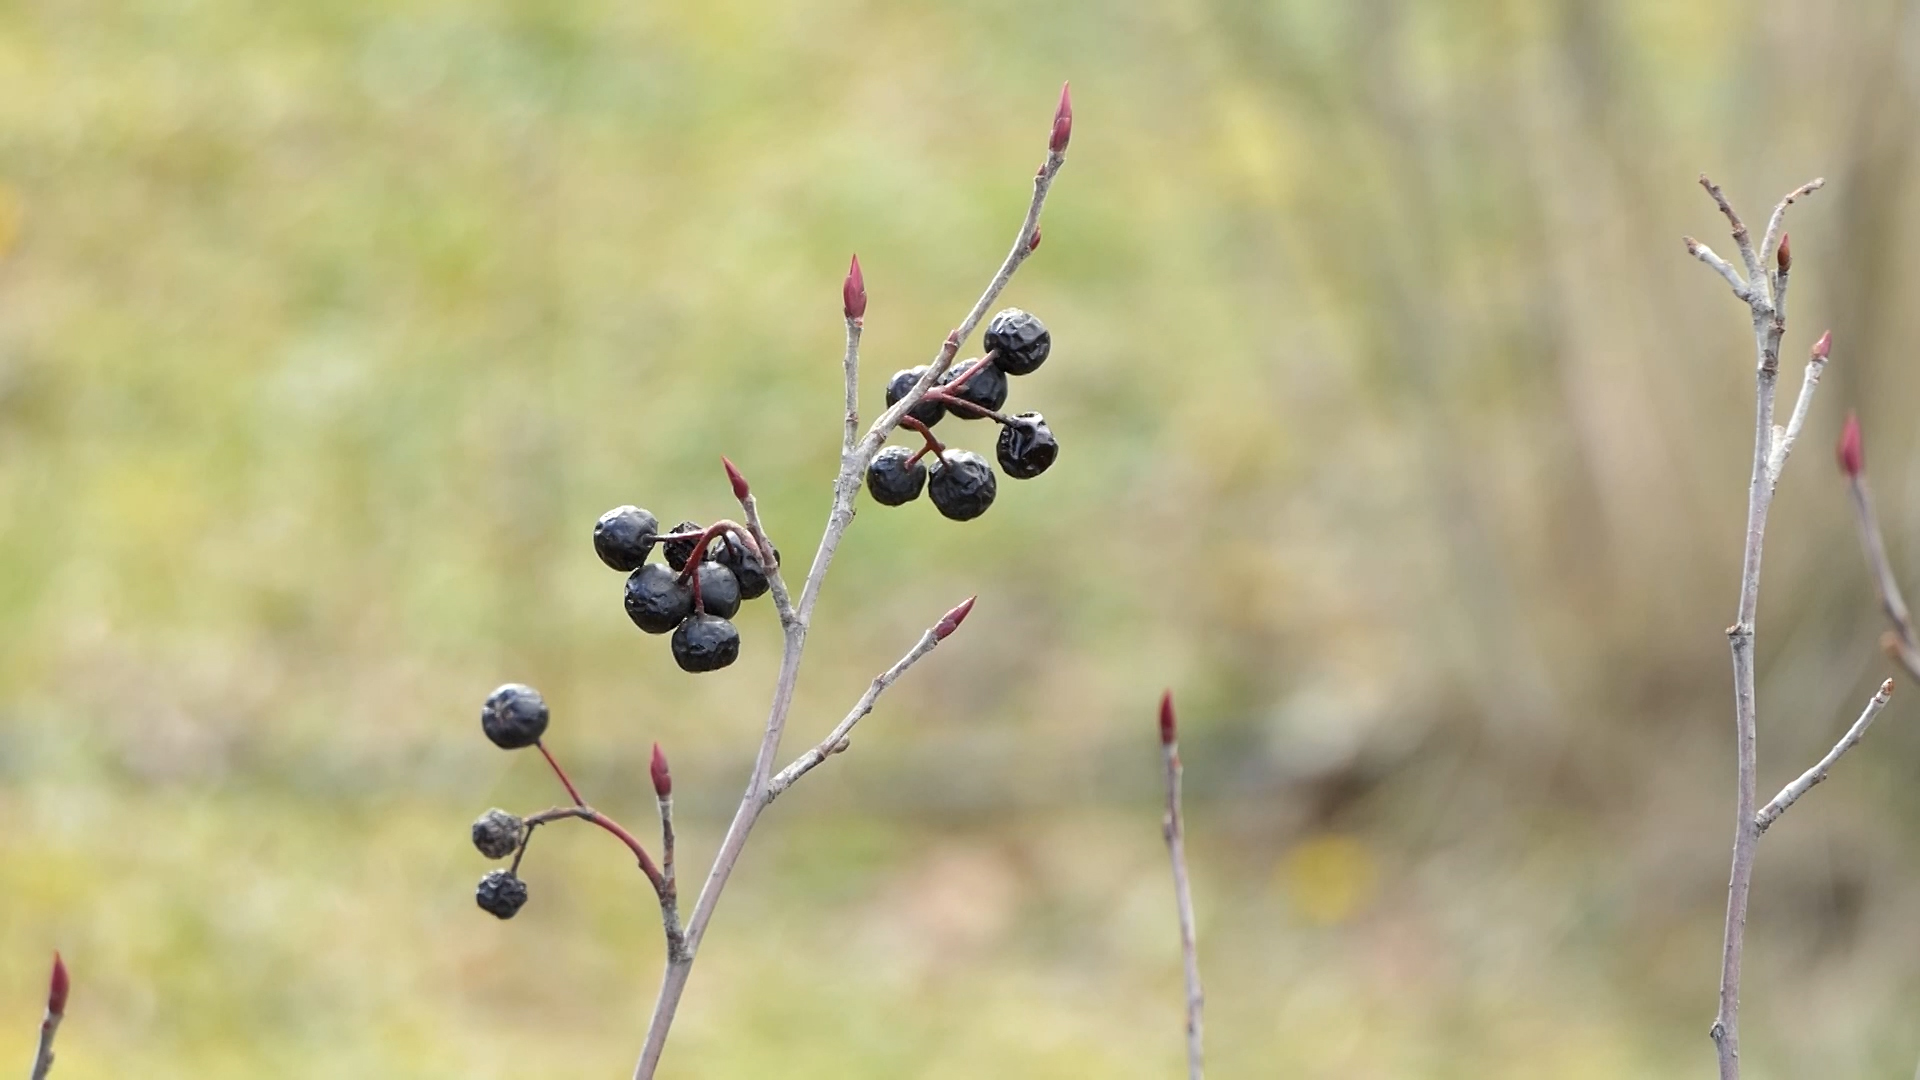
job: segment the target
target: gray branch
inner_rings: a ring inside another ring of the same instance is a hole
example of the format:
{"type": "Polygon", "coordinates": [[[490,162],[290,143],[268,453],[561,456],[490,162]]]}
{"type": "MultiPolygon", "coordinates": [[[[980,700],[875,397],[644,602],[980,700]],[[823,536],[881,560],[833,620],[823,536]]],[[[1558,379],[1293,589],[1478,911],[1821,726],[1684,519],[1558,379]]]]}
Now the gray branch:
{"type": "Polygon", "coordinates": [[[1202,1014],[1204,999],[1198,963],[1195,921],[1184,843],[1184,827],[1182,809],[1182,769],[1176,740],[1170,739],[1162,743],[1167,807],[1163,823],[1163,835],[1169,851],[1175,888],[1186,989],[1186,1034],[1189,1080],[1201,1080],[1203,1073],[1203,1035],[1202,1014]]]}
{"type": "Polygon", "coordinates": [[[1789,808],[1812,788],[1826,779],[1829,772],[1842,756],[1858,744],[1874,720],[1888,702],[1894,688],[1893,680],[1887,679],[1870,700],[1858,719],[1827,754],[1811,768],[1785,787],[1756,815],[1755,829],[1762,834],[1789,808]]]}

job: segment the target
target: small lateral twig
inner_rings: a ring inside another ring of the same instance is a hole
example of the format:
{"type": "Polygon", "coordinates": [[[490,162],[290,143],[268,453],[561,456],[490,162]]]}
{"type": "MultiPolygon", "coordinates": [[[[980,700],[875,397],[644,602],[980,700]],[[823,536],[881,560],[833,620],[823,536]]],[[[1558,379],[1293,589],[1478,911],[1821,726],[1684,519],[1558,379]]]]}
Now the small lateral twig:
{"type": "Polygon", "coordinates": [[[1762,834],[1789,808],[1813,787],[1825,780],[1830,770],[1841,757],[1859,743],[1869,727],[1890,699],[1894,686],[1892,679],[1887,679],[1867,704],[1861,715],[1829,752],[1812,767],[1785,787],[1756,815],[1755,829],[1762,834]]]}
{"type": "Polygon", "coordinates": [[[31,1080],[44,1080],[50,1074],[54,1059],[53,1045],[57,1031],[63,1019],[69,995],[70,983],[68,971],[60,954],[55,951],[49,982],[47,1005],[39,1032],[35,1057],[30,1076],[31,1080]]]}
{"type": "Polygon", "coordinates": [[[672,780],[668,762],[658,742],[653,745],[650,766],[650,776],[656,795],[662,831],[662,882],[658,890],[664,928],[668,944],[668,958],[685,957],[686,944],[678,910],[678,896],[675,869],[676,836],[673,821],[672,780]]]}
{"type": "Polygon", "coordinates": [[[1202,1014],[1204,1000],[1199,971],[1194,916],[1184,844],[1184,828],[1182,808],[1182,768],[1178,750],[1177,727],[1171,692],[1167,690],[1161,699],[1159,713],[1159,730],[1162,749],[1166,794],[1166,811],[1163,820],[1163,835],[1169,851],[1175,888],[1185,979],[1186,999],[1185,1024],[1189,1079],[1200,1080],[1203,1073],[1203,1047],[1202,1014]]]}
{"type": "Polygon", "coordinates": [[[1837,459],[1848,480],[1857,529],[1868,569],[1890,628],[1882,639],[1883,648],[1916,682],[1920,682],[1920,649],[1911,615],[1890,562],[1865,471],[1862,438],[1857,417],[1850,411],[1837,447],[1837,459]]]}

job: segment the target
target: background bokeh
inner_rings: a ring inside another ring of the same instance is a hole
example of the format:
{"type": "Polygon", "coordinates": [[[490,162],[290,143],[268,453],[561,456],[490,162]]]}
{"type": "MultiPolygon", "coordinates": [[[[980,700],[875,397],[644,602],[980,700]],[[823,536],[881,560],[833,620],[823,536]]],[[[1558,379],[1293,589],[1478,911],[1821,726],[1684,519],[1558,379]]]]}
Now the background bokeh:
{"type": "MultiPolygon", "coordinates": [[[[632,628],[587,536],[599,511],[631,500],[671,520],[729,513],[722,451],[751,476],[776,539],[802,565],[824,518],[839,435],[840,274],[858,250],[870,285],[865,406],[892,370],[928,359],[1011,240],[1062,78],[1073,79],[1078,124],[1038,253],[1005,297],[1050,322],[1056,356],[1014,392],[1062,435],[1061,463],[964,527],[916,506],[861,512],[820,605],[791,740],[797,753],[952,602],[981,594],[967,627],[888,695],[855,744],[765,819],[704,950],[662,1075],[682,1077],[1172,1077],[1180,1067],[1179,962],[1160,827],[1153,701],[1169,685],[1182,701],[1211,1063],[1219,1077],[1694,1077],[1707,1075],[1733,779],[1727,655],[1751,437],[1751,343],[1744,311],[1678,241],[1725,235],[1694,174],[1710,170],[1753,218],[1811,175],[1830,183],[1794,212],[1793,358],[1831,325],[1836,357],[1775,512],[1760,631],[1762,779],[1767,792],[1814,760],[1889,670],[1830,444],[1845,408],[1859,407],[1896,564],[1920,576],[1920,374],[1915,371],[1920,12],[1907,4],[1478,2],[646,3],[629,0],[13,0],[0,7],[0,1061],[26,1063],[52,946],[67,951],[76,984],[57,1077],[625,1076],[655,990],[661,946],[653,901],[616,844],[585,826],[543,830],[527,863],[535,900],[512,924],[476,912],[467,822],[490,805],[538,809],[559,794],[536,758],[487,746],[474,715],[496,682],[534,682],[556,707],[551,741],[598,804],[651,835],[645,754],[655,738],[673,755],[690,874],[705,865],[744,778],[778,658],[773,614],[756,604],[736,667],[693,679],[632,628]]],[[[1751,1077],[1909,1075],[1920,999],[1920,706],[1898,695],[1865,746],[1765,840],[1756,881],[1744,1024],[1751,1077]]]]}

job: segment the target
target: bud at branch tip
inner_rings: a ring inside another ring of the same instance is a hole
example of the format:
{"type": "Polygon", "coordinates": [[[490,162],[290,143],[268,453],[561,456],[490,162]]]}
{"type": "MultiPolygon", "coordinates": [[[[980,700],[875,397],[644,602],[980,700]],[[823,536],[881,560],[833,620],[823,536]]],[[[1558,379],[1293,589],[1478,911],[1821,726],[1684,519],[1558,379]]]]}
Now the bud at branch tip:
{"type": "Polygon", "coordinates": [[[722,461],[735,498],[743,501],[751,495],[750,489],[744,477],[729,459],[723,455],[722,461]]]}
{"type": "Polygon", "coordinates": [[[1829,358],[1831,343],[1831,330],[1823,333],[1811,349],[1811,356],[1813,360],[1823,362],[1829,358]]]}
{"type": "Polygon", "coordinates": [[[658,742],[654,742],[652,749],[650,773],[653,786],[658,798],[663,799],[671,797],[672,791],[672,781],[667,760],[658,742]]]}
{"type": "Polygon", "coordinates": [[[1070,94],[1070,84],[1064,83],[1053,124],[1049,146],[1051,152],[1058,154],[1066,149],[1071,136],[1073,116],[1070,94]]]}
{"type": "Polygon", "coordinates": [[[1861,432],[1855,413],[1849,410],[1837,448],[1837,459],[1844,473],[1850,477],[1858,477],[1864,466],[1864,458],[1861,432]]]}
{"type": "Polygon", "coordinates": [[[1159,726],[1160,740],[1164,746],[1171,746],[1175,741],[1177,733],[1177,726],[1171,691],[1163,691],[1159,709],[1159,726]]]}
{"type": "Polygon", "coordinates": [[[1790,270],[1792,259],[1790,245],[1790,234],[1783,233],[1776,252],[1776,259],[1778,270],[1784,274],[1790,270]]]}
{"type": "Polygon", "coordinates": [[[863,275],[856,254],[850,261],[850,268],[843,284],[843,309],[845,317],[849,319],[859,319],[863,317],[867,307],[867,299],[863,275]]]}
{"type": "Polygon", "coordinates": [[[944,640],[960,626],[972,609],[978,596],[969,598],[946,613],[934,628],[933,633],[936,641],[944,640]]]}
{"type": "Polygon", "coordinates": [[[59,1017],[64,1015],[70,988],[69,973],[60,954],[56,949],[54,956],[50,979],[47,1012],[50,1016],[59,1017]]]}

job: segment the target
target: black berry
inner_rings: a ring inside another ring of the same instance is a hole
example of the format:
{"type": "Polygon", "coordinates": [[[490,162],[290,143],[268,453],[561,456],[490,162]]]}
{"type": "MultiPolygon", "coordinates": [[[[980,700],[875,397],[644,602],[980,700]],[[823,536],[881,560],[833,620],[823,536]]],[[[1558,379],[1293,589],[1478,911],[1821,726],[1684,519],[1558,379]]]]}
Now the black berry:
{"type": "Polygon", "coordinates": [[[703,560],[696,571],[700,595],[700,604],[706,613],[728,619],[737,613],[741,605],[742,599],[739,583],[732,571],[717,561],[703,560]]]}
{"type": "Polygon", "coordinates": [[[523,826],[521,819],[503,810],[496,808],[488,811],[473,823],[471,829],[472,842],[479,852],[490,859],[501,859],[513,854],[517,850],[523,826]]]}
{"type": "Polygon", "coordinates": [[[880,450],[871,461],[867,472],[866,485],[875,501],[888,506],[899,506],[918,498],[926,483],[928,471],[924,462],[908,463],[914,452],[903,446],[889,446],[880,450]]]}
{"type": "MultiPolygon", "coordinates": [[[[886,404],[891,407],[907,394],[928,369],[923,365],[897,372],[890,381],[886,393],[886,404]]],[[[937,402],[928,402],[923,400],[907,413],[928,427],[936,425],[946,412],[945,407],[937,402]]]]}
{"type": "MultiPolygon", "coordinates": [[[[697,543],[697,538],[662,541],[661,545],[668,565],[676,572],[684,569],[697,543]]],[[[704,527],[692,521],[682,521],[670,531],[677,534],[702,532],[704,527]]]]}
{"type": "Polygon", "coordinates": [[[484,702],[481,718],[484,734],[501,749],[517,749],[535,745],[549,725],[549,710],[540,694],[532,688],[521,684],[506,684],[496,689],[484,702]]]}
{"type": "Polygon", "coordinates": [[[997,480],[992,468],[984,458],[969,451],[950,450],[932,466],[927,487],[931,500],[942,515],[957,521],[966,521],[978,517],[990,507],[996,494],[997,480]]]}
{"type": "Polygon", "coordinates": [[[1029,412],[1012,417],[1009,423],[1002,426],[997,443],[997,460],[1002,470],[1014,479],[1028,479],[1040,475],[1055,461],[1058,451],[1058,443],[1041,413],[1029,412]]]}
{"type": "Polygon", "coordinates": [[[740,638],[736,627],[727,619],[711,614],[692,616],[683,621],[675,631],[671,643],[674,658],[683,670],[696,673],[717,670],[728,666],[738,658],[740,638]]]}
{"type": "MultiPolygon", "coordinates": [[[[732,534],[728,534],[719,541],[709,545],[708,557],[732,571],[738,583],[740,598],[744,600],[756,599],[769,591],[770,583],[758,551],[732,534]]],[[[774,556],[778,560],[777,548],[774,556]]]]}
{"type": "MultiPolygon", "coordinates": [[[[1009,390],[1006,375],[996,364],[988,363],[968,378],[966,384],[957,391],[948,390],[952,395],[988,410],[998,410],[1006,403],[1009,390]]],[[[971,365],[971,360],[964,365],[957,364],[939,381],[942,387],[948,386],[971,365]]],[[[979,418],[965,409],[956,409],[952,414],[961,419],[979,418]]]]}
{"type": "Polygon", "coordinates": [[[631,574],[626,585],[625,606],[630,618],[643,631],[653,634],[668,633],[692,612],[692,594],[690,584],[681,581],[677,573],[662,564],[647,563],[631,574]]]}
{"type": "Polygon", "coordinates": [[[988,324],[984,337],[985,348],[995,353],[995,363],[1005,374],[1018,376],[1029,374],[1038,369],[1048,357],[1050,350],[1050,334],[1042,322],[1030,313],[1016,308],[1008,308],[994,315],[988,324]]]}
{"type": "Polygon", "coordinates": [[[528,899],[528,890],[525,883],[508,870],[496,869],[485,875],[481,880],[476,890],[476,902],[480,908],[503,920],[513,918],[528,899]]]}
{"type": "Polygon", "coordinates": [[[658,529],[657,519],[648,511],[629,505],[615,508],[602,515],[596,523],[593,534],[595,551],[603,562],[614,570],[631,573],[646,561],[654,544],[658,529]]]}

